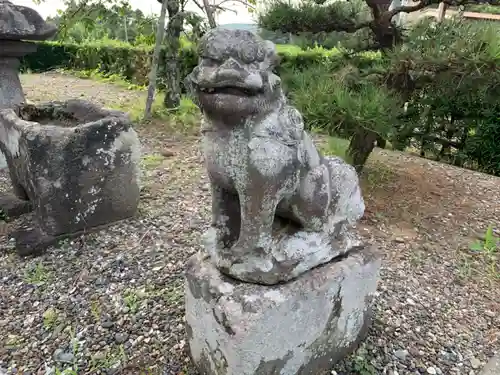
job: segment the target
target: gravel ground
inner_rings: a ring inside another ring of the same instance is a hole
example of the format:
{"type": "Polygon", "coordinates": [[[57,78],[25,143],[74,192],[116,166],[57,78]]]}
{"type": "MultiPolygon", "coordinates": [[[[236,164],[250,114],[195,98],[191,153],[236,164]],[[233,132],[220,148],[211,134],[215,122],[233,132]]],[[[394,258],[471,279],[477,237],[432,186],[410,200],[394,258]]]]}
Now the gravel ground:
{"type": "MultiPolygon", "coordinates": [[[[208,224],[210,197],[197,138],[173,137],[161,123],[138,128],[144,144],[144,189],[137,217],[51,249],[41,257],[21,259],[15,255],[6,236],[0,237],[0,368],[9,368],[12,374],[52,374],[58,370],[73,368],[72,374],[138,374],[193,375],[185,353],[182,273],[185,260],[199,248],[198,239],[208,224]]],[[[436,163],[406,154],[378,151],[371,159],[362,181],[368,210],[360,226],[364,236],[378,246],[385,255],[374,324],[366,341],[355,354],[336,367],[332,373],[369,375],[388,374],[476,374],[500,345],[500,278],[492,266],[500,267],[499,260],[472,254],[467,248],[491,225],[500,230],[500,179],[436,163]]],[[[34,101],[82,97],[107,105],[133,103],[144,98],[143,93],[125,90],[117,86],[53,74],[23,76],[23,84],[28,98],[34,101]]],[[[8,190],[9,181],[4,171],[0,177],[0,188],[8,190]]]]}

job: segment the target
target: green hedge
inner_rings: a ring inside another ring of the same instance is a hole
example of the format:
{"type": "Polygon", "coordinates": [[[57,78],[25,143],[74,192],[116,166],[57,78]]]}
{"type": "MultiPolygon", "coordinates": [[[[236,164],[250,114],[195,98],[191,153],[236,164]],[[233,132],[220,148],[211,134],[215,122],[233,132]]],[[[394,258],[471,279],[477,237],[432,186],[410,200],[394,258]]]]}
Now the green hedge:
{"type": "Polygon", "coordinates": [[[55,42],[39,42],[35,53],[26,56],[22,61],[21,69],[39,73],[60,68],[84,70],[98,70],[105,74],[116,74],[135,84],[142,85],[146,84],[149,70],[150,60],[152,49],[146,48],[128,46],[96,44],[63,44],[55,42]]]}
{"type": "MultiPolygon", "coordinates": [[[[22,62],[22,71],[42,72],[60,68],[84,70],[97,70],[104,74],[117,74],[132,83],[139,85],[146,85],[148,81],[148,76],[150,69],[151,56],[153,51],[151,47],[138,47],[121,44],[112,45],[99,43],[91,44],[64,44],[56,42],[39,42],[37,52],[25,57],[22,62]]],[[[342,54],[337,50],[327,50],[320,48],[305,50],[289,45],[278,45],[277,49],[281,59],[279,70],[303,69],[325,60],[338,58],[342,54]]],[[[180,49],[181,73],[182,78],[190,73],[197,63],[198,57],[194,47],[187,46],[180,49]]],[[[159,82],[159,87],[163,88],[162,69],[165,54],[164,50],[160,57],[159,82]]],[[[377,54],[367,53],[366,58],[375,58],[377,54]]]]}

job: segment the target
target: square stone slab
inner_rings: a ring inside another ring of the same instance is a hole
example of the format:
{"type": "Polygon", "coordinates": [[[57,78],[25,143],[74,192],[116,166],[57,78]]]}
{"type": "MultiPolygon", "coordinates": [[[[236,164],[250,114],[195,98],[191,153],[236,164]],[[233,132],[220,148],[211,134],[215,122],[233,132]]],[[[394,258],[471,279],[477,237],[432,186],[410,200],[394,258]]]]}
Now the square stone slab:
{"type": "Polygon", "coordinates": [[[365,336],[371,321],[372,299],[375,294],[381,261],[375,249],[364,246],[361,250],[350,253],[345,257],[316,268],[287,283],[271,286],[245,283],[226,277],[217,270],[206,254],[198,253],[188,260],[186,275],[186,325],[190,355],[202,375],[317,375],[332,368],[334,364],[354,350],[365,336]]]}

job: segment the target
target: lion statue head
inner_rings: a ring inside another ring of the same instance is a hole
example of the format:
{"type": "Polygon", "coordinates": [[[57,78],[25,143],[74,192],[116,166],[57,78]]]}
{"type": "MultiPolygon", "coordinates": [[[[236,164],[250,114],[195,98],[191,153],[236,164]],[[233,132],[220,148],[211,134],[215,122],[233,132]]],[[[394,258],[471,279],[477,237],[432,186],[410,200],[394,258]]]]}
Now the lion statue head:
{"type": "Polygon", "coordinates": [[[275,107],[275,103],[283,97],[280,78],[272,72],[279,60],[273,43],[262,39],[250,31],[244,30],[233,30],[216,28],[209,31],[201,40],[198,48],[199,62],[192,72],[186,79],[186,83],[200,108],[209,119],[223,119],[225,123],[236,121],[271,111],[275,107]]]}

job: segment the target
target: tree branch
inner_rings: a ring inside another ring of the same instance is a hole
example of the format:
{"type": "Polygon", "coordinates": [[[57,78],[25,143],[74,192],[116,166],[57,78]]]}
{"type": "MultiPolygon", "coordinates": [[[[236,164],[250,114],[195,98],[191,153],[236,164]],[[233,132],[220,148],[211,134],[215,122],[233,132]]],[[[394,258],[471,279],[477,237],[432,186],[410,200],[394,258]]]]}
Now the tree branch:
{"type": "Polygon", "coordinates": [[[424,8],[430,5],[431,1],[427,0],[421,0],[420,2],[414,5],[406,6],[401,6],[393,9],[389,11],[384,14],[383,15],[384,18],[388,19],[388,21],[392,20],[392,18],[400,13],[404,12],[405,13],[410,13],[415,12],[424,8]]]}
{"type": "Polygon", "coordinates": [[[218,5],[215,5],[219,7],[223,4],[229,2],[236,2],[242,4],[247,7],[253,9],[255,9],[255,6],[254,6],[248,2],[244,0],[223,0],[216,4],[218,5]]]}
{"type": "Polygon", "coordinates": [[[196,0],[192,0],[193,2],[198,8],[204,12],[205,12],[205,10],[203,6],[196,0]]]}
{"type": "MultiPolygon", "coordinates": [[[[393,9],[386,14],[383,14],[382,17],[389,17],[390,20],[396,15],[403,12],[407,13],[411,13],[425,8],[433,4],[437,4],[442,2],[449,6],[458,6],[470,4],[475,4],[473,5],[482,4],[488,4],[493,6],[500,5],[500,0],[420,0],[418,4],[407,6],[401,6],[393,9]]],[[[367,0],[367,4],[372,1],[374,0],[367,0]]]]}

